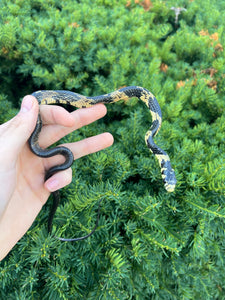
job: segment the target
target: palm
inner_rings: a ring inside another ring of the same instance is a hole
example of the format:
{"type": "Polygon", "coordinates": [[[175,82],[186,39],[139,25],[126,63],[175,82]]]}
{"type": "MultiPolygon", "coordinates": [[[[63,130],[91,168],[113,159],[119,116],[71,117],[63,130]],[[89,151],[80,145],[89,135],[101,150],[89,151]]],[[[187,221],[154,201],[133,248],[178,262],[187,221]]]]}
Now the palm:
{"type": "Polygon", "coordinates": [[[19,194],[22,199],[29,198],[31,202],[36,201],[40,202],[40,205],[42,205],[46,202],[48,197],[49,197],[50,193],[44,186],[44,175],[47,168],[47,159],[43,159],[35,155],[31,152],[27,143],[25,146],[18,159],[16,176],[17,182],[15,193],[19,193],[19,194]],[[23,196],[26,194],[26,197],[23,196]]]}

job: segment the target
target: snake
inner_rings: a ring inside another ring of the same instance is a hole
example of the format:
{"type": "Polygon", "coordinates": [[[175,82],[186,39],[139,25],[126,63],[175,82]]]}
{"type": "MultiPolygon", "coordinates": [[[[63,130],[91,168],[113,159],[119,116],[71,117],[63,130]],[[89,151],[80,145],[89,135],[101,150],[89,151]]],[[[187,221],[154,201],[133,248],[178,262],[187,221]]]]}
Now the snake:
{"type": "MultiPolygon", "coordinates": [[[[161,174],[165,189],[169,193],[174,191],[177,182],[174,170],[171,165],[169,155],[156,144],[153,139],[160,130],[162,122],[162,114],[160,106],[155,96],[148,89],[138,86],[127,86],[112,92],[98,96],[90,97],[66,90],[43,90],[37,91],[31,94],[37,99],[39,105],[59,104],[72,106],[78,108],[87,108],[99,103],[107,104],[116,102],[122,100],[128,100],[135,97],[145,103],[151,115],[152,119],[151,128],[145,133],[145,142],[148,148],[157,159],[161,170],[161,174]]],[[[53,166],[45,172],[45,181],[57,172],[70,168],[73,163],[74,159],[72,151],[66,147],[62,146],[57,146],[53,148],[41,148],[38,141],[42,126],[41,116],[39,111],[35,127],[28,141],[31,151],[36,155],[43,158],[51,157],[59,154],[64,156],[65,160],[62,164],[53,166]]],[[[48,232],[51,233],[53,219],[60,201],[59,190],[52,193],[53,195],[53,201],[48,220],[48,232]]],[[[77,241],[85,239],[92,235],[97,228],[99,216],[99,208],[98,211],[97,221],[93,230],[88,234],[84,236],[76,238],[64,238],[58,237],[56,238],[62,241],[77,241]]]]}

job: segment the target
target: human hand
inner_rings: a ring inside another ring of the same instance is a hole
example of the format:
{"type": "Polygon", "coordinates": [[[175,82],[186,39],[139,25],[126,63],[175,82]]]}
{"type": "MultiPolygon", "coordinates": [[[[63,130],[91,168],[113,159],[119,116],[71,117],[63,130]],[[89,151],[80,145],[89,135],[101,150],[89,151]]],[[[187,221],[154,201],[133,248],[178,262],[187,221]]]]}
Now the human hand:
{"type": "MultiPolygon", "coordinates": [[[[59,155],[49,158],[40,158],[32,153],[27,142],[35,126],[39,108],[37,101],[33,96],[26,96],[23,100],[20,111],[14,118],[0,126],[0,186],[1,184],[0,194],[0,260],[4,258],[11,249],[30,227],[43,206],[46,202],[51,192],[61,188],[70,183],[72,179],[72,172],[71,168],[57,173],[44,182],[45,171],[55,165],[63,163],[64,158],[59,155]]],[[[80,109],[70,113],[61,107],[55,106],[41,105],[40,108],[43,125],[39,139],[39,143],[41,147],[45,148],[56,142],[69,133],[102,117],[106,114],[106,107],[101,103],[90,108],[80,109]]],[[[113,136],[107,132],[99,135],[85,139],[81,141],[64,145],[72,151],[75,159],[103,149],[109,146],[113,143],[113,136]]]]}

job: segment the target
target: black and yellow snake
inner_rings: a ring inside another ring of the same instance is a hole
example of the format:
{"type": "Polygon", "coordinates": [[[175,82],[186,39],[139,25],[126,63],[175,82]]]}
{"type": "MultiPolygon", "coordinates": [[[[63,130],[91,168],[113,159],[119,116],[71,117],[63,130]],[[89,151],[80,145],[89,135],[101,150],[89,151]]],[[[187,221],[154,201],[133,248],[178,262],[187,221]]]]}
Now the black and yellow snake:
{"type": "MultiPolygon", "coordinates": [[[[154,143],[153,138],[158,132],[161,126],[162,120],[162,115],[160,107],[154,95],[146,89],[138,86],[131,86],[122,88],[111,93],[93,97],[89,97],[68,91],[60,90],[46,90],[34,92],[32,95],[38,100],[39,105],[44,104],[64,104],[80,108],[90,107],[98,103],[102,103],[107,104],[116,102],[120,100],[127,100],[134,97],[138,98],[146,104],[152,116],[152,124],[145,136],[145,141],[150,151],[154,154],[158,161],[161,169],[161,173],[165,188],[169,192],[173,192],[176,184],[176,180],[174,170],[172,169],[169,157],[167,153],[154,143]]],[[[62,165],[57,165],[51,168],[46,172],[45,181],[57,172],[69,168],[72,164],[74,159],[73,154],[68,148],[60,146],[55,148],[45,149],[41,148],[38,143],[39,134],[42,127],[41,117],[39,113],[35,128],[29,140],[29,144],[32,152],[40,157],[51,157],[60,154],[65,157],[65,161],[62,165]]],[[[53,193],[54,198],[52,210],[51,210],[48,222],[48,231],[51,232],[53,218],[59,203],[59,191],[53,193]]],[[[91,235],[97,227],[95,226],[91,233],[83,237],[72,239],[57,238],[63,241],[75,241],[84,239],[91,235]]]]}

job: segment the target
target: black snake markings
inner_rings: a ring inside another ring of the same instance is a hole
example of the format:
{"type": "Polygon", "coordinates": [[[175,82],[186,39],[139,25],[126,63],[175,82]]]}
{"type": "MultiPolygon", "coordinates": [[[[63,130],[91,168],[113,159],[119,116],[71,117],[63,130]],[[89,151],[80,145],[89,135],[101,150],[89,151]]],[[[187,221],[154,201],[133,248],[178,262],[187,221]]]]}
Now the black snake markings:
{"type": "MultiPolygon", "coordinates": [[[[116,102],[120,100],[127,100],[134,97],[138,98],[146,104],[152,116],[152,123],[150,128],[145,135],[145,142],[150,151],[154,154],[158,161],[161,169],[161,173],[165,188],[169,192],[174,192],[176,181],[174,170],[172,169],[169,157],[167,153],[154,143],[153,138],[158,132],[161,126],[162,120],[162,115],[160,107],[154,95],[146,89],[138,86],[129,86],[115,91],[108,94],[92,97],[88,97],[68,91],[58,90],[46,90],[34,92],[32,95],[38,100],[39,105],[44,104],[64,104],[76,107],[77,108],[83,108],[90,107],[98,103],[102,103],[107,104],[116,102]]],[[[48,149],[41,148],[38,143],[39,134],[42,127],[41,117],[39,113],[35,128],[29,140],[30,150],[39,157],[49,157],[60,154],[65,157],[65,161],[63,164],[54,166],[47,171],[45,177],[45,181],[57,172],[69,168],[72,164],[74,159],[73,154],[68,148],[62,146],[48,149]]],[[[48,221],[48,232],[51,233],[53,218],[59,203],[59,191],[53,192],[53,204],[48,221]]],[[[84,239],[90,236],[95,230],[97,226],[99,217],[99,209],[98,212],[98,218],[95,227],[88,235],[78,238],[71,239],[57,238],[63,241],[76,241],[84,239]]]]}

